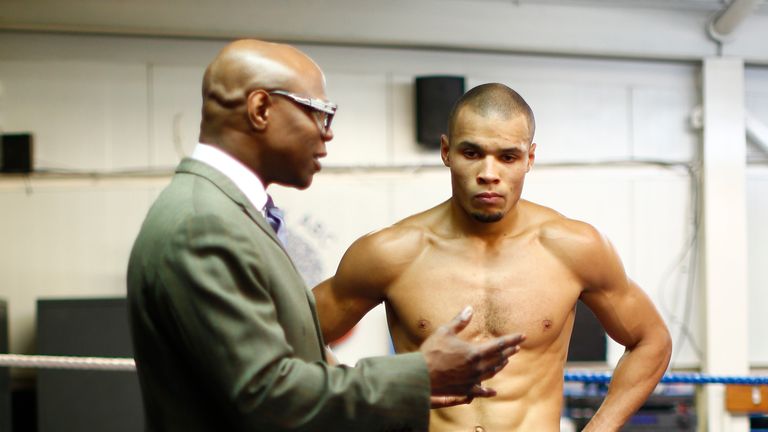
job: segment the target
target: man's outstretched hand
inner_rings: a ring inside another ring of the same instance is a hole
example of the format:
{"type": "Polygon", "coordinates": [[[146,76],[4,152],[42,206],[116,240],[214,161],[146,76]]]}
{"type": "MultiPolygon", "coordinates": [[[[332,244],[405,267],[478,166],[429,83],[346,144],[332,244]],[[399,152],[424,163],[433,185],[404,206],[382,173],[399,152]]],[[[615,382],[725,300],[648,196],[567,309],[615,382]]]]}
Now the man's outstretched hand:
{"type": "Polygon", "coordinates": [[[496,391],[492,389],[484,387],[478,384],[472,387],[467,395],[455,396],[446,395],[436,396],[432,395],[430,399],[431,409],[442,408],[471,403],[474,398],[481,397],[486,398],[496,396],[496,391]]]}
{"type": "Polygon", "coordinates": [[[508,363],[508,358],[520,350],[519,345],[525,340],[525,336],[521,334],[504,335],[481,343],[470,343],[459,338],[458,334],[467,327],[472,317],[472,308],[468,306],[449,323],[440,327],[421,345],[420,350],[425,358],[431,381],[432,407],[437,408],[469,403],[474,397],[490,397],[496,394],[494,390],[480,386],[480,382],[493,377],[508,363]]]}

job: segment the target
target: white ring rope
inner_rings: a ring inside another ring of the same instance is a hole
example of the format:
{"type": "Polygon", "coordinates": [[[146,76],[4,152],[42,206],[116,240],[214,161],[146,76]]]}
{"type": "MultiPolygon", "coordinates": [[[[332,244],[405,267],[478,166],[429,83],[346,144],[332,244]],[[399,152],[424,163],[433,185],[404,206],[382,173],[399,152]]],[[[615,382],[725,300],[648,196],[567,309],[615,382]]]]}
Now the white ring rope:
{"type": "MultiPolygon", "coordinates": [[[[34,355],[0,354],[0,367],[59,369],[92,370],[130,371],[136,371],[135,359],[127,358],[91,357],[61,356],[34,355]]],[[[722,376],[692,373],[666,373],[661,382],[669,383],[720,384],[768,385],[768,376],[722,376]]],[[[598,373],[588,372],[565,372],[564,381],[572,381],[608,383],[611,377],[611,372],[598,373]]]]}
{"type": "Polygon", "coordinates": [[[71,356],[24,355],[10,354],[0,354],[0,367],[31,368],[60,369],[104,370],[123,371],[134,371],[136,368],[134,359],[130,358],[79,357],[71,356]]]}

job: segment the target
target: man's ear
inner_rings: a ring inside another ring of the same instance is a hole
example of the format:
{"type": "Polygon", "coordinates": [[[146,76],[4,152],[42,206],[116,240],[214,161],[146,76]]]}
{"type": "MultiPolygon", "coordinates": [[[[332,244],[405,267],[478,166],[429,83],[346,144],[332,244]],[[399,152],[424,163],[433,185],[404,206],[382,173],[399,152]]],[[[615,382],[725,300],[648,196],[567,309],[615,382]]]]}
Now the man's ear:
{"type": "Polygon", "coordinates": [[[246,102],[247,106],[247,112],[250,125],[255,130],[261,131],[266,129],[268,123],[270,111],[272,107],[272,103],[271,98],[267,92],[263,90],[257,90],[248,94],[246,102]]]}
{"type": "Polygon", "coordinates": [[[449,148],[449,142],[448,138],[444,133],[441,136],[440,144],[441,158],[443,162],[446,167],[450,167],[449,148]]]}
{"type": "Polygon", "coordinates": [[[531,143],[530,145],[528,157],[528,166],[526,172],[529,172],[533,166],[535,161],[535,157],[536,143],[531,143]]]}

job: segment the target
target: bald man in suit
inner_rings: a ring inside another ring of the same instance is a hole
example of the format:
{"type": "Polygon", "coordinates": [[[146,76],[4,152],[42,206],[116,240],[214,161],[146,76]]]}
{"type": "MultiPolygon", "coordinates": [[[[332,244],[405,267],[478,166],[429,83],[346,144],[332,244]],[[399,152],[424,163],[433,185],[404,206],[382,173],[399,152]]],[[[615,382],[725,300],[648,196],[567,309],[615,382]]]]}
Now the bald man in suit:
{"type": "Polygon", "coordinates": [[[128,290],[132,335],[149,431],[320,431],[427,430],[430,407],[465,403],[477,397],[492,397],[495,392],[478,384],[501,371],[524,337],[520,335],[503,335],[482,343],[465,342],[458,334],[469,324],[473,312],[469,307],[424,342],[420,351],[391,357],[363,359],[355,368],[327,364],[313,296],[307,289],[276,234],[281,225],[265,188],[274,183],[301,189],[309,187],[333,134],[330,125],[337,107],[326,99],[324,74],[310,58],[291,46],[242,39],[227,46],[209,65],[203,78],[203,106],[199,143],[190,158],[181,161],[171,182],[152,206],[135,243],[128,268],[128,290]]]}

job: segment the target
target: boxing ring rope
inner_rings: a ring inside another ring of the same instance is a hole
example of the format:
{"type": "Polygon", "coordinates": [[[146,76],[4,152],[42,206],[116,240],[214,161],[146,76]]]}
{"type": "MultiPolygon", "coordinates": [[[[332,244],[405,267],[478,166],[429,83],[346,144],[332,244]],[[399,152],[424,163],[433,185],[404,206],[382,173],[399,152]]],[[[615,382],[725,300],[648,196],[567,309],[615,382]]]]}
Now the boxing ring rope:
{"type": "MultiPolygon", "coordinates": [[[[0,367],[56,369],[95,370],[128,371],[134,371],[136,367],[133,358],[87,357],[36,355],[0,354],[0,367]]],[[[698,373],[667,373],[661,378],[661,383],[717,384],[748,385],[768,385],[768,375],[762,376],[713,375],[698,373]]],[[[564,377],[565,381],[589,383],[609,383],[612,375],[610,372],[565,372],[564,377]]]]}
{"type": "Polygon", "coordinates": [[[0,354],[0,367],[25,368],[60,369],[99,370],[124,371],[135,371],[135,361],[131,358],[80,357],[68,356],[30,355],[4,354],[0,354]]]}
{"type": "MultiPolygon", "coordinates": [[[[713,375],[697,373],[667,373],[661,379],[660,383],[679,383],[702,384],[722,384],[745,385],[764,385],[768,384],[768,376],[744,376],[722,375],[713,375]]],[[[588,383],[608,383],[612,376],[610,372],[601,372],[597,373],[587,372],[566,372],[564,375],[566,381],[572,381],[588,383]]]]}

